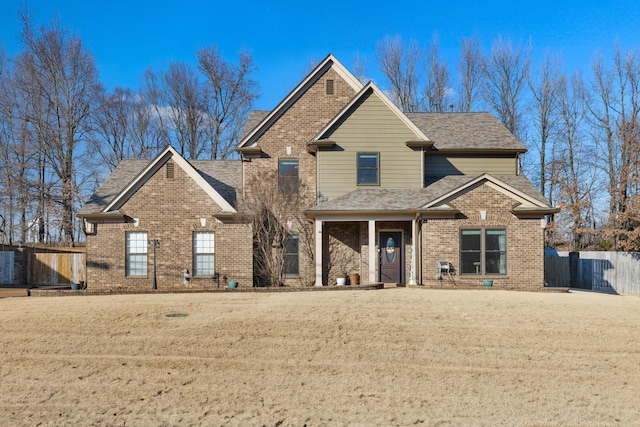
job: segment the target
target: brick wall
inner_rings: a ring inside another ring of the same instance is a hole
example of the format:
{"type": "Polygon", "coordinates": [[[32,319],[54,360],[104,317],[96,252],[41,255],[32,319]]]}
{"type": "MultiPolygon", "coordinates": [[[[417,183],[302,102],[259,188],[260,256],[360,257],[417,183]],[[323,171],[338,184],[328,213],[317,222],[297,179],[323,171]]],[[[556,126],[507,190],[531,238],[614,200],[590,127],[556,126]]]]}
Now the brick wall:
{"type": "MultiPolygon", "coordinates": [[[[211,215],[220,209],[211,199],[180,167],[175,167],[174,179],[166,178],[165,165],[139,189],[120,209],[127,215],[137,219],[137,223],[96,224],[96,233],[87,236],[87,288],[92,289],[139,289],[151,287],[153,278],[153,248],[148,248],[148,275],[144,277],[127,277],[125,273],[125,236],[127,231],[147,232],[150,240],[157,239],[161,242],[157,252],[157,279],[159,288],[183,287],[183,269],[193,272],[192,237],[194,231],[215,231],[215,268],[222,276],[226,275],[229,281],[238,281],[240,287],[252,287],[252,235],[250,227],[246,224],[220,221],[211,215]],[[206,218],[206,224],[202,226],[200,218],[206,218]]],[[[214,287],[211,277],[192,277],[191,287],[214,287]]]]}
{"type": "Polygon", "coordinates": [[[427,219],[422,226],[422,267],[421,276],[423,284],[433,286],[481,286],[484,279],[493,280],[495,287],[522,289],[536,289],[544,285],[544,233],[540,219],[519,219],[510,213],[515,201],[511,198],[493,189],[484,183],[478,187],[466,192],[450,203],[463,212],[459,219],[427,219]],[[462,228],[483,228],[505,228],[507,235],[507,275],[460,275],[459,234],[462,228]],[[450,261],[456,270],[452,282],[446,275],[442,281],[436,280],[437,266],[438,261],[450,261]],[[485,219],[481,218],[481,210],[487,211],[485,219]]]}
{"type": "MultiPolygon", "coordinates": [[[[316,157],[307,151],[307,143],[355,96],[355,91],[332,68],[318,78],[303,95],[287,109],[284,113],[257,141],[263,152],[262,156],[243,163],[245,184],[245,197],[251,197],[251,181],[278,172],[278,159],[288,158],[299,160],[299,173],[301,188],[307,194],[303,194],[304,204],[309,207],[315,205],[316,201],[317,184],[316,157]],[[325,84],[328,79],[334,80],[334,95],[327,95],[325,84]],[[290,146],[290,154],[286,153],[290,146]]],[[[305,251],[300,250],[300,278],[286,278],[283,282],[288,286],[296,286],[312,284],[315,279],[315,266],[313,260],[305,251]]],[[[315,243],[304,241],[305,235],[300,233],[300,247],[315,243]]],[[[288,220],[282,217],[283,222],[288,220]]],[[[293,232],[298,231],[294,227],[293,232]]]]}

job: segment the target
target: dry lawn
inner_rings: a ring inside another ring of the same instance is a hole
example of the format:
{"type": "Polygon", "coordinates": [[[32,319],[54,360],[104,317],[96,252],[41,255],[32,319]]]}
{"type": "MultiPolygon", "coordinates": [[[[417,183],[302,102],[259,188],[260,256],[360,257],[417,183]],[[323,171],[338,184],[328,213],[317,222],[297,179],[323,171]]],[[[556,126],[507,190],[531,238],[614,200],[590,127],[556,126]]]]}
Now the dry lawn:
{"type": "Polygon", "coordinates": [[[86,296],[59,298],[0,298],[0,425],[116,425],[250,425],[265,426],[382,425],[591,426],[640,425],[640,298],[589,293],[535,293],[488,290],[432,290],[412,289],[266,294],[247,293],[86,296]],[[166,315],[183,313],[189,316],[173,318],[166,315]]]}

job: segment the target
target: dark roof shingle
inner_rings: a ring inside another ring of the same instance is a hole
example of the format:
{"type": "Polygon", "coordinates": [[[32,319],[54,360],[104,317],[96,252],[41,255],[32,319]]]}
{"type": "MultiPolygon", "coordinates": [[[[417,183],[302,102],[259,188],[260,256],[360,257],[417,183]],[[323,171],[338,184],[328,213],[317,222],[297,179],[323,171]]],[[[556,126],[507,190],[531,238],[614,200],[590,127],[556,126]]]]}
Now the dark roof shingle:
{"type": "MultiPolygon", "coordinates": [[[[399,213],[414,211],[444,195],[453,191],[478,178],[478,176],[460,175],[451,175],[442,178],[423,188],[411,189],[400,189],[360,188],[329,201],[308,209],[310,212],[319,211],[349,212],[354,211],[383,211],[399,213]]],[[[548,205],[548,202],[529,180],[521,175],[501,175],[494,178],[538,201],[548,205]]]]}
{"type": "MultiPolygon", "coordinates": [[[[144,160],[125,159],[121,161],[109,176],[78,212],[79,216],[99,213],[115,199],[146,167],[152,161],[144,160]]],[[[241,192],[242,176],[242,163],[238,160],[195,160],[189,161],[203,178],[229,203],[234,207],[241,192]]]]}
{"type": "Polygon", "coordinates": [[[404,113],[434,144],[433,147],[438,150],[449,149],[508,149],[525,151],[526,147],[501,123],[489,112],[476,112],[474,113],[404,113]]]}

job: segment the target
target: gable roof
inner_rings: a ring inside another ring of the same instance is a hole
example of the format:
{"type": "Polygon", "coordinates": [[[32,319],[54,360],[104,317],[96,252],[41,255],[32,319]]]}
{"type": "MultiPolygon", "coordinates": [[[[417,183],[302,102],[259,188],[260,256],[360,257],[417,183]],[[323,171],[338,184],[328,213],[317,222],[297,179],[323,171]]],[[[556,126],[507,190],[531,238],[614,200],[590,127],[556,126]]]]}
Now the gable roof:
{"type": "MultiPolygon", "coordinates": [[[[330,69],[335,70],[356,92],[361,90],[363,86],[361,82],[354,76],[330,53],[326,58],[317,65],[272,111],[262,117],[258,124],[253,126],[249,131],[243,131],[243,136],[235,149],[239,151],[254,149],[256,148],[256,139],[267,129],[295,102],[306,92],[317,79],[330,69]]],[[[258,115],[257,113],[254,119],[257,119],[258,115]]],[[[244,128],[249,128],[246,124],[244,128]]]]}
{"type": "Polygon", "coordinates": [[[241,136],[239,141],[242,141],[269,115],[270,111],[266,110],[252,110],[249,114],[243,128],[241,136]]]}
{"type": "Polygon", "coordinates": [[[501,176],[497,178],[487,174],[477,176],[459,175],[446,176],[423,188],[405,189],[360,188],[341,196],[306,210],[310,217],[319,214],[337,214],[382,212],[396,214],[425,212],[430,209],[451,209],[445,204],[449,199],[454,198],[462,192],[474,185],[485,181],[493,184],[494,188],[501,190],[512,197],[524,199],[532,206],[527,211],[534,213],[544,213],[548,211],[556,211],[549,204],[544,197],[527,178],[521,175],[501,176]]]}
{"type": "Polygon", "coordinates": [[[361,90],[360,90],[340,112],[324,127],[320,131],[309,143],[310,144],[316,141],[320,140],[349,114],[358,104],[362,100],[366,97],[375,94],[387,107],[395,115],[415,134],[418,140],[429,141],[429,139],[420,128],[415,125],[406,115],[402,113],[394,103],[371,81],[361,90]]]}
{"type": "Polygon", "coordinates": [[[420,209],[428,209],[457,197],[458,195],[474,185],[487,182],[491,184],[494,189],[515,198],[521,199],[521,203],[525,202],[530,205],[537,208],[550,207],[548,203],[535,187],[524,177],[520,175],[508,176],[500,176],[501,180],[486,173],[479,176],[474,177],[463,184],[447,192],[443,192],[441,195],[421,206],[420,209]]]}
{"type": "Polygon", "coordinates": [[[79,218],[99,214],[106,215],[117,212],[120,207],[155,173],[171,158],[221,207],[220,213],[237,213],[234,207],[237,195],[241,190],[241,161],[203,160],[188,161],[181,156],[169,145],[153,161],[125,159],[121,162],[78,212],[79,218]]]}
{"type": "Polygon", "coordinates": [[[474,113],[404,113],[419,129],[433,141],[433,150],[446,151],[497,150],[502,151],[523,152],[527,151],[526,147],[500,122],[490,112],[476,112],[474,113]]]}

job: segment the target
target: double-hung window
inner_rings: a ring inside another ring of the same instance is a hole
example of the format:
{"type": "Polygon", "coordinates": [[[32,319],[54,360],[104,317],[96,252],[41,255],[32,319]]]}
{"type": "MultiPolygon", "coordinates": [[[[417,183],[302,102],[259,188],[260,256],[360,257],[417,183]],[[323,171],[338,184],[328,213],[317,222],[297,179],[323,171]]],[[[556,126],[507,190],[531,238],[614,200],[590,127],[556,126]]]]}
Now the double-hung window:
{"type": "Polygon", "coordinates": [[[357,153],[357,185],[379,185],[380,181],[379,176],[379,153],[357,153]]]}
{"type": "Polygon", "coordinates": [[[146,232],[126,232],[126,276],[147,276],[148,256],[148,240],[146,232]]]}
{"type": "Polygon", "coordinates": [[[278,177],[279,191],[287,193],[297,193],[299,186],[299,159],[279,159],[278,177]]]}
{"type": "Polygon", "coordinates": [[[193,232],[193,276],[214,276],[215,272],[215,236],[213,232],[193,232]]]}
{"type": "Polygon", "coordinates": [[[284,265],[284,269],[283,273],[286,275],[296,276],[299,275],[299,234],[289,234],[285,241],[284,265]]]}
{"type": "Polygon", "coordinates": [[[475,274],[479,275],[506,274],[506,229],[482,229],[463,229],[460,233],[460,268],[462,274],[475,274]]]}

